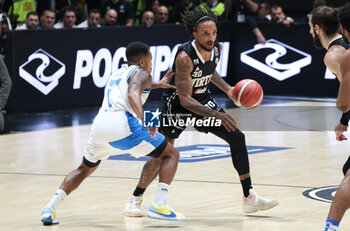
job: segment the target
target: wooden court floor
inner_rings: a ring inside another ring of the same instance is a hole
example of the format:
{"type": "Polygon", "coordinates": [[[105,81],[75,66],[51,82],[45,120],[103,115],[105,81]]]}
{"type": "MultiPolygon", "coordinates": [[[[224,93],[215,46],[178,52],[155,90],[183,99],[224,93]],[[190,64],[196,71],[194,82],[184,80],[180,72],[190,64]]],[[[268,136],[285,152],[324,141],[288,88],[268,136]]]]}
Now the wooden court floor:
{"type": "MultiPolygon", "coordinates": [[[[337,124],[340,114],[328,103],[298,102],[274,105],[267,110],[246,112],[239,109],[230,109],[229,113],[233,115],[246,135],[247,145],[251,150],[250,160],[252,179],[255,190],[263,197],[279,199],[280,205],[268,211],[254,213],[249,215],[243,213],[241,202],[242,192],[238,177],[229,157],[207,159],[201,161],[179,162],[177,173],[169,191],[168,202],[174,208],[187,216],[184,221],[174,222],[155,220],[146,217],[140,218],[128,218],[123,215],[125,202],[137,184],[143,161],[110,159],[102,162],[98,170],[60,204],[58,214],[61,224],[54,226],[42,226],[40,220],[40,211],[49,201],[66,174],[80,164],[84,147],[89,134],[90,125],[77,126],[2,135],[0,137],[0,231],[41,230],[79,231],[140,230],[231,230],[258,231],[323,230],[330,203],[303,197],[303,192],[310,189],[338,185],[342,179],[341,167],[349,156],[350,142],[336,142],[332,128],[337,124]]],[[[192,145],[213,145],[219,149],[226,143],[210,134],[203,134],[188,129],[176,142],[176,147],[181,148],[189,146],[186,152],[181,152],[183,159],[194,157],[198,160],[200,151],[191,151],[192,145]]],[[[145,213],[154,198],[156,190],[156,182],[153,182],[145,192],[142,208],[145,213]]],[[[350,226],[350,214],[346,214],[340,226],[340,230],[348,230],[350,226]]]]}

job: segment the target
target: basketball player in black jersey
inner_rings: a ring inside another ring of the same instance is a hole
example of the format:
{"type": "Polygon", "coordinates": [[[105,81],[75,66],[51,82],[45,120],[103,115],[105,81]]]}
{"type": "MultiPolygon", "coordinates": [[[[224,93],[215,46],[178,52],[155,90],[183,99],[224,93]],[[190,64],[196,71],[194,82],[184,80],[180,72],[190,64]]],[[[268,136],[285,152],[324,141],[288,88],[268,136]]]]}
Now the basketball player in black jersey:
{"type": "MultiPolygon", "coordinates": [[[[313,37],[314,45],[317,48],[321,49],[323,48],[327,50],[327,52],[324,57],[324,62],[328,69],[337,76],[339,82],[341,82],[340,67],[340,63],[347,48],[348,44],[344,40],[342,36],[339,32],[339,23],[337,17],[337,9],[325,6],[315,8],[311,13],[309,19],[310,33],[313,37]]],[[[347,130],[348,126],[348,120],[349,114],[343,113],[342,117],[339,124],[335,127],[336,139],[340,141],[347,139],[343,134],[347,130]]]]}
{"type": "MultiPolygon", "coordinates": [[[[212,11],[205,12],[200,9],[193,11],[186,11],[183,15],[183,22],[186,28],[193,36],[195,40],[184,43],[180,46],[176,55],[173,68],[175,72],[175,76],[172,83],[176,85],[176,90],[170,91],[164,91],[163,98],[163,117],[167,116],[168,121],[176,121],[180,119],[186,120],[187,117],[204,118],[210,117],[221,121],[221,126],[202,127],[194,126],[194,128],[200,132],[211,133],[225,140],[230,146],[233,165],[238,172],[243,190],[243,212],[250,213],[260,210],[266,210],[278,205],[278,201],[273,199],[265,199],[259,196],[252,188],[250,174],[248,154],[244,134],[237,128],[235,120],[220,107],[211,96],[208,86],[210,82],[214,83],[218,87],[227,94],[231,88],[218,74],[215,70],[216,66],[219,61],[221,48],[219,44],[216,40],[217,34],[216,17],[212,11]]],[[[151,160],[145,164],[140,181],[132,196],[128,200],[126,208],[126,214],[130,216],[138,216],[142,215],[139,204],[134,202],[139,200],[146,188],[157,174],[159,164],[155,161],[151,160]]],[[[179,124],[173,124],[169,126],[163,126],[160,131],[172,145],[186,127],[179,124]]]]}
{"type": "MultiPolygon", "coordinates": [[[[345,177],[341,183],[333,199],[329,212],[325,226],[325,231],[336,231],[346,211],[350,206],[350,157],[349,157],[343,167],[343,173],[345,177]]],[[[343,130],[338,129],[337,139],[341,141],[347,139],[343,134],[346,130],[347,132],[350,110],[350,51],[349,49],[343,54],[339,63],[339,67],[340,85],[337,100],[337,108],[344,113],[340,124],[345,127],[343,130]]],[[[347,43],[350,39],[350,3],[346,3],[340,10],[338,14],[338,18],[340,22],[342,30],[343,38],[347,43]]]]}

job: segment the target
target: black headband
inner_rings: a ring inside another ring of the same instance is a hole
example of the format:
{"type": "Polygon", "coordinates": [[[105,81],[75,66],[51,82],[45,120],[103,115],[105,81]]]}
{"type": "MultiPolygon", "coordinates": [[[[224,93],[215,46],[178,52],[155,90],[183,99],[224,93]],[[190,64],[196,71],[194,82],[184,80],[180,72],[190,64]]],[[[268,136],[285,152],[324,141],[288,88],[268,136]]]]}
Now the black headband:
{"type": "Polygon", "coordinates": [[[206,20],[210,20],[215,21],[212,17],[208,16],[204,16],[200,18],[196,21],[196,22],[193,27],[193,30],[194,32],[198,24],[206,20]]]}

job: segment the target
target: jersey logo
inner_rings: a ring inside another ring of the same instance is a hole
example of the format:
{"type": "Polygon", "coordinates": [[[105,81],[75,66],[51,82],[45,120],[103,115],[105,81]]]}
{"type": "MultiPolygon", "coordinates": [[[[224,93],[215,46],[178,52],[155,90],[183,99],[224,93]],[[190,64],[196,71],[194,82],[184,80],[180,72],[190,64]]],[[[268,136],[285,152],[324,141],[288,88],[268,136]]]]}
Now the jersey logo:
{"type": "Polygon", "coordinates": [[[215,59],[215,64],[218,64],[219,60],[219,58],[217,56],[215,59]]]}
{"type": "MultiPolygon", "coordinates": [[[[192,79],[192,86],[195,88],[204,87],[204,86],[206,87],[209,83],[211,80],[211,76],[213,75],[209,75],[205,76],[202,76],[204,77],[192,79]]],[[[194,75],[193,77],[195,77],[194,75]]]]}
{"type": "Polygon", "coordinates": [[[199,63],[199,59],[194,59],[193,61],[194,65],[198,65],[199,63]]]}
{"type": "Polygon", "coordinates": [[[42,49],[39,49],[33,53],[28,57],[28,61],[23,64],[19,67],[19,75],[25,80],[45,95],[49,94],[58,84],[61,77],[65,74],[66,70],[65,64],[58,60],[42,49]]]}

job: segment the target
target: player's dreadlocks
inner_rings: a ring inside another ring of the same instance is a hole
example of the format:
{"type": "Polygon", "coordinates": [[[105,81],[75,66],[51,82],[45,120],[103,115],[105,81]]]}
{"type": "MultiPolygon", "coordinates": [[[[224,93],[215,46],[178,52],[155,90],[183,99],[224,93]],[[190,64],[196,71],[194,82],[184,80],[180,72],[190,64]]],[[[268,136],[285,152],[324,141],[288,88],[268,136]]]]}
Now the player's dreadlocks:
{"type": "Polygon", "coordinates": [[[188,31],[191,35],[193,31],[196,31],[198,24],[199,24],[206,21],[214,21],[216,24],[217,20],[216,15],[211,10],[207,9],[203,9],[200,7],[199,7],[193,11],[189,11],[187,8],[184,12],[181,16],[182,16],[182,20],[184,24],[187,31],[188,31]]]}

